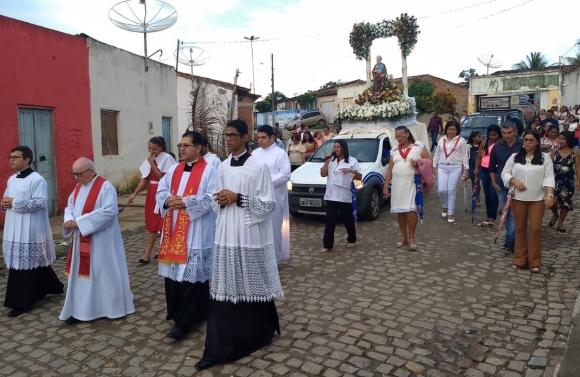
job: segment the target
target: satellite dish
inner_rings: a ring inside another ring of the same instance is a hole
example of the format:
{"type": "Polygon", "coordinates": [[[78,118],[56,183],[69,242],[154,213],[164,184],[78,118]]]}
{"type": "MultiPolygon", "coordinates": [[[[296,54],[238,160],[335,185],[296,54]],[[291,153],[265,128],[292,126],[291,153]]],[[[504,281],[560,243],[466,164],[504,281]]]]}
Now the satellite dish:
{"type": "Polygon", "coordinates": [[[195,45],[191,43],[182,43],[180,47],[173,53],[175,57],[178,62],[185,65],[190,66],[191,70],[192,82],[192,89],[194,85],[193,78],[193,66],[201,66],[205,64],[209,58],[209,54],[202,48],[195,45]]]}
{"type": "Polygon", "coordinates": [[[478,57],[478,61],[483,65],[487,67],[487,75],[489,75],[489,68],[494,68],[494,69],[498,68],[502,66],[502,63],[495,58],[493,54],[491,55],[485,55],[483,54],[478,57]]]}
{"type": "Polygon", "coordinates": [[[144,34],[144,47],[145,71],[148,70],[147,39],[147,33],[158,32],[166,29],[172,26],[177,20],[177,12],[175,8],[166,2],[159,0],[125,0],[113,6],[109,11],[108,15],[111,22],[118,27],[127,31],[140,33],[144,34]]]}

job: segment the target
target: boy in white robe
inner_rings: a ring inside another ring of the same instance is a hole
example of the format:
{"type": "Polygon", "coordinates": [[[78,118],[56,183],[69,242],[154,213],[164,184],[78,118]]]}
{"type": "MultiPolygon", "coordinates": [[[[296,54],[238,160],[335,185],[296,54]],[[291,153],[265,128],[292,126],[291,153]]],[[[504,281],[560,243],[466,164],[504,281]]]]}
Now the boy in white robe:
{"type": "Polygon", "coordinates": [[[63,237],[73,237],[67,261],[68,286],[64,306],[59,318],[70,325],[81,321],[90,321],[101,317],[118,318],[134,313],[133,295],[130,290],[129,280],[124,246],[117,217],[118,213],[117,193],[112,184],[96,174],[94,163],[84,156],[73,163],[72,172],[78,185],[70,196],[64,216],[63,237]]]}
{"type": "Polygon", "coordinates": [[[203,157],[206,161],[209,164],[213,166],[217,173],[217,170],[221,164],[222,162],[217,155],[212,152],[212,149],[208,139],[205,137],[203,137],[204,147],[203,145],[202,153],[203,157]]]}
{"type": "Polygon", "coordinates": [[[287,260],[290,256],[290,234],[289,211],[287,182],[289,181],[291,173],[291,167],[289,158],[285,151],[277,147],[275,143],[275,138],[274,129],[268,125],[264,125],[258,128],[258,142],[261,148],[255,150],[252,155],[268,166],[271,176],[274,188],[276,203],[275,209],[272,215],[272,220],[274,236],[274,243],[276,251],[276,258],[278,263],[282,260],[287,260]]]}
{"type": "Polygon", "coordinates": [[[209,283],[212,267],[212,252],[214,240],[216,216],[212,209],[213,196],[216,177],[216,170],[201,157],[203,137],[199,132],[189,131],[183,135],[179,148],[183,162],[172,167],[160,181],[156,198],[164,219],[162,239],[158,258],[159,264],[158,273],[165,278],[165,287],[167,306],[167,319],[175,322],[174,328],[166,335],[170,338],[180,340],[190,332],[193,326],[205,320],[207,316],[207,307],[209,299],[209,283]],[[185,233],[185,239],[172,236],[185,233]],[[180,253],[185,251],[186,255],[180,253]]]}
{"type": "Polygon", "coordinates": [[[218,170],[214,208],[218,215],[215,238],[211,293],[208,311],[207,332],[203,358],[194,366],[199,370],[207,369],[219,362],[234,361],[246,356],[270,343],[276,331],[280,333],[278,316],[273,298],[283,296],[276,260],[271,215],[276,205],[272,181],[267,167],[257,158],[249,154],[245,147],[248,137],[248,126],[243,120],[235,120],[228,123],[224,135],[228,148],[233,154],[221,164],[218,170]]]}
{"type": "Polygon", "coordinates": [[[54,272],[50,265],[55,259],[54,245],[49,220],[47,205],[47,183],[41,175],[33,171],[30,164],[33,159],[33,152],[28,146],[19,146],[11,150],[10,159],[10,167],[17,173],[10,177],[2,201],[2,210],[6,212],[3,236],[3,248],[4,258],[8,271],[8,278],[4,306],[11,309],[7,317],[16,317],[31,309],[34,303],[48,294],[63,294],[63,285],[54,272]]]}

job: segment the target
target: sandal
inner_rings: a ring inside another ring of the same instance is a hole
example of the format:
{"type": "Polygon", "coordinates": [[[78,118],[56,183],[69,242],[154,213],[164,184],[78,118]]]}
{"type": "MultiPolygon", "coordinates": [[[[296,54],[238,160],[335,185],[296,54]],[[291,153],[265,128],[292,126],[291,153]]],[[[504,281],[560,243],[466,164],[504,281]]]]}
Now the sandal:
{"type": "Polygon", "coordinates": [[[532,267],[531,270],[532,273],[538,273],[540,272],[540,268],[538,267],[532,267]]]}
{"type": "Polygon", "coordinates": [[[414,240],[415,239],[409,239],[409,250],[412,251],[416,251],[418,247],[414,240]]]}
{"type": "Polygon", "coordinates": [[[511,267],[514,270],[523,270],[527,269],[527,267],[517,266],[519,265],[512,264],[511,267]]]}
{"type": "Polygon", "coordinates": [[[320,250],[319,253],[327,253],[331,251],[333,249],[326,248],[324,248],[320,250]]]}
{"type": "Polygon", "coordinates": [[[556,229],[560,232],[562,233],[566,233],[567,229],[563,228],[560,228],[559,225],[556,229]]]}
{"type": "Polygon", "coordinates": [[[553,227],[556,223],[556,222],[559,218],[559,215],[558,215],[554,218],[553,216],[549,223],[549,227],[553,227]]]}
{"type": "Polygon", "coordinates": [[[407,244],[407,238],[401,238],[402,241],[396,243],[395,246],[396,248],[400,248],[405,245],[407,244]]]}
{"type": "Polygon", "coordinates": [[[348,243],[347,246],[347,248],[353,248],[357,245],[354,243],[348,243]]]}

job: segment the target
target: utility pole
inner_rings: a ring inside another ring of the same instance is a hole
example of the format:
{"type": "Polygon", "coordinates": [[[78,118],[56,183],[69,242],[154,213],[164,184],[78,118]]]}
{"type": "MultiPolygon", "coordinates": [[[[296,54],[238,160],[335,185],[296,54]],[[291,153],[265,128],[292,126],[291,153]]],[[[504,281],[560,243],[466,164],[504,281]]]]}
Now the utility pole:
{"type": "Polygon", "coordinates": [[[253,94],[255,94],[255,86],[254,65],[253,45],[253,41],[259,39],[259,37],[251,36],[250,38],[246,37],[244,37],[244,39],[249,40],[251,44],[252,65],[252,82],[253,94]]]}
{"type": "Polygon", "coordinates": [[[273,129],[275,125],[275,106],[276,100],[275,96],[274,83],[274,71],[273,58],[273,54],[271,54],[271,71],[272,91],[271,95],[272,101],[272,125],[273,129]]]}

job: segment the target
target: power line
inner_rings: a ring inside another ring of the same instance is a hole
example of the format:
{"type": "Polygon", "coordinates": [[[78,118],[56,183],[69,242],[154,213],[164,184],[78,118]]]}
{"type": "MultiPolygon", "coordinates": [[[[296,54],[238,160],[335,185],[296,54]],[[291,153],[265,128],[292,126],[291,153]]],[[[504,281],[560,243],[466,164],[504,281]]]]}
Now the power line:
{"type": "Polygon", "coordinates": [[[448,30],[453,30],[467,26],[473,23],[481,21],[492,17],[511,10],[524,5],[533,1],[534,0],[527,0],[527,1],[505,9],[495,13],[479,19],[473,21],[456,27],[448,30]]]}
{"type": "Polygon", "coordinates": [[[439,13],[429,15],[425,16],[417,17],[417,19],[421,19],[433,17],[442,15],[459,11],[479,6],[498,1],[499,0],[492,0],[488,1],[471,5],[456,9],[439,13]]]}
{"type": "MultiPolygon", "coordinates": [[[[273,41],[285,40],[298,39],[330,35],[337,33],[323,33],[321,34],[308,35],[291,37],[279,38],[274,38],[266,39],[254,40],[255,43],[273,41]]],[[[249,43],[249,40],[239,40],[235,41],[208,41],[186,42],[182,43],[197,44],[228,44],[245,43],[249,43]]]]}

